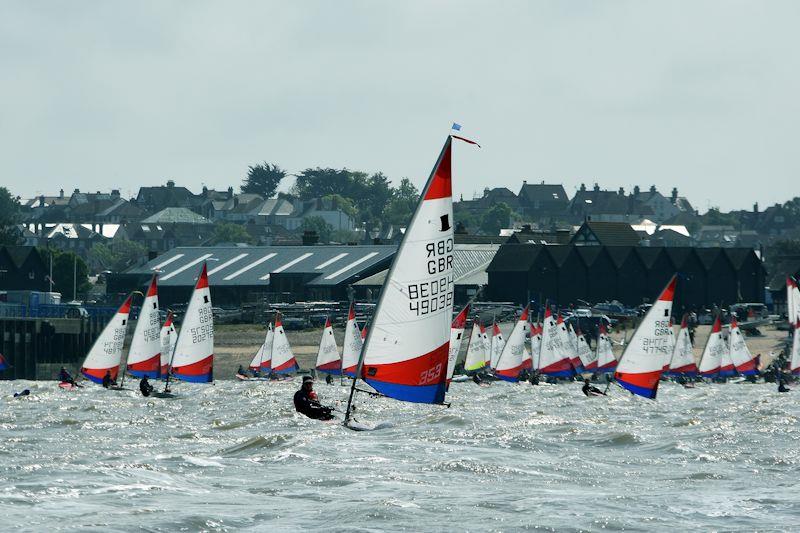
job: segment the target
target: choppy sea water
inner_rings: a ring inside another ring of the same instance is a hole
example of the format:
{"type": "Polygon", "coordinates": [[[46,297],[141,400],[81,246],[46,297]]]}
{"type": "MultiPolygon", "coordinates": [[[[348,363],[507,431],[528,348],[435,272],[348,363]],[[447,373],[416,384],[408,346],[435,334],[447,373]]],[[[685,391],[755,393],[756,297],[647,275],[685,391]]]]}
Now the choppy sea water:
{"type": "MultiPolygon", "coordinates": [[[[0,382],[0,528],[24,531],[60,530],[139,531],[331,530],[335,531],[578,530],[796,530],[800,528],[798,393],[778,394],[772,385],[699,385],[695,390],[663,383],[657,402],[633,397],[612,386],[610,398],[584,398],[578,384],[537,387],[499,383],[483,388],[467,382],[451,385],[451,408],[406,404],[384,399],[359,398],[360,419],[367,423],[389,420],[394,426],[374,432],[353,432],[337,424],[315,422],[294,413],[290,399],[298,383],[218,382],[214,385],[175,384],[178,400],[146,399],[133,392],[112,392],[90,384],[75,392],[60,391],[54,382],[0,382]],[[10,394],[27,387],[33,392],[29,398],[13,399],[10,394]]],[[[316,384],[324,403],[346,399],[347,387],[316,384]]]]}

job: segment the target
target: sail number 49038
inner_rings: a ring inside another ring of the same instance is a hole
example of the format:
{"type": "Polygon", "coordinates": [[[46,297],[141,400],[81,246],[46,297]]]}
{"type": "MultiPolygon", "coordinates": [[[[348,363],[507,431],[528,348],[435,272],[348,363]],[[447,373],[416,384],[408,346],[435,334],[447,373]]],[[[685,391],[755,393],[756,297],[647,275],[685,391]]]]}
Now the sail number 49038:
{"type": "Polygon", "coordinates": [[[417,316],[425,315],[449,308],[453,302],[453,281],[452,274],[448,274],[438,279],[427,282],[413,283],[409,284],[407,293],[409,298],[409,310],[416,313],[417,316]]]}

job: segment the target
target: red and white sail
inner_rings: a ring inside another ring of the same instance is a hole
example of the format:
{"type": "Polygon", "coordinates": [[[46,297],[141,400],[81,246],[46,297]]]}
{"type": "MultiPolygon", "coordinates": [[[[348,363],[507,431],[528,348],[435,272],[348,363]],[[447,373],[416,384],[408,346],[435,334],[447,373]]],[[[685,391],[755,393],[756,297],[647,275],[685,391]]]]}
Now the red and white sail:
{"type": "Polygon", "coordinates": [[[585,337],[579,327],[576,333],[577,343],[577,350],[578,356],[583,367],[584,372],[594,372],[598,369],[597,354],[592,351],[585,337]]]}
{"type": "Polygon", "coordinates": [[[329,318],[327,318],[320,342],[318,352],[316,363],[316,371],[337,375],[341,374],[342,366],[342,362],[335,339],[331,323],[329,318]]]}
{"type": "Polygon", "coordinates": [[[160,359],[160,375],[165,378],[170,370],[170,366],[172,357],[177,340],[177,332],[174,325],[172,312],[169,312],[163,325],[160,331],[161,356],[160,359]]]}
{"type": "Polygon", "coordinates": [[[449,352],[447,374],[447,383],[449,384],[452,379],[461,346],[467,318],[469,312],[470,306],[468,303],[457,316],[453,320],[451,327],[449,352]]]}
{"type": "Polygon", "coordinates": [[[249,365],[249,369],[253,371],[262,371],[269,372],[271,369],[271,350],[273,334],[272,324],[268,323],[267,331],[265,335],[265,339],[255,353],[249,365]]]}
{"type": "Polygon", "coordinates": [[[599,326],[599,330],[596,353],[597,353],[597,371],[600,373],[612,373],[616,370],[617,360],[613,352],[613,349],[611,341],[606,329],[605,323],[601,319],[599,326]]]}
{"type": "Polygon", "coordinates": [[[787,315],[790,324],[795,324],[798,319],[800,319],[800,287],[798,287],[798,282],[792,277],[787,277],[787,292],[786,296],[787,300],[787,315]]]}
{"type": "Polygon", "coordinates": [[[360,356],[363,344],[363,339],[362,332],[357,324],[354,305],[352,302],[350,306],[343,344],[342,357],[342,362],[343,372],[350,377],[355,377],[360,356]]]}
{"type": "Polygon", "coordinates": [[[791,346],[791,355],[789,364],[790,372],[794,375],[800,375],[800,318],[794,323],[793,332],[793,338],[791,346]]]}
{"type": "MultiPolygon", "coordinates": [[[[523,353],[522,368],[524,370],[528,370],[532,369],[533,364],[531,351],[527,347],[532,338],[532,334],[533,326],[528,319],[523,326],[525,340],[524,341],[525,348],[523,353]]],[[[528,314],[529,318],[530,318],[530,313],[528,314]]]]}
{"type": "Polygon", "coordinates": [[[129,348],[126,369],[129,374],[138,377],[158,378],[160,374],[161,360],[161,330],[157,288],[157,275],[154,274],[142,305],[129,348]]]}
{"type": "Polygon", "coordinates": [[[495,375],[501,379],[514,382],[518,381],[519,375],[523,368],[523,363],[527,349],[525,344],[526,340],[526,327],[528,322],[529,308],[526,307],[515,324],[497,360],[495,371],[495,375]]]}
{"type": "Polygon", "coordinates": [[[272,371],[276,373],[288,373],[297,371],[299,367],[285,333],[281,318],[281,314],[279,312],[276,316],[274,334],[272,345],[271,357],[272,371]]]}
{"type": "Polygon", "coordinates": [[[490,368],[495,371],[497,362],[506,343],[498,324],[493,321],[492,334],[490,342],[490,368]]]}
{"type": "Polygon", "coordinates": [[[472,329],[467,350],[465,362],[465,370],[469,372],[475,372],[480,370],[486,366],[487,350],[485,339],[485,329],[483,325],[479,323],[474,323],[472,329]]]}
{"type": "Polygon", "coordinates": [[[707,377],[715,377],[719,374],[722,363],[722,356],[727,348],[722,336],[720,318],[716,317],[702,354],[699,365],[699,371],[702,376],[707,377]]]}
{"type": "Polygon", "coordinates": [[[674,375],[678,375],[690,377],[696,376],[698,371],[695,361],[693,348],[689,332],[687,315],[684,315],[675,343],[670,364],[669,374],[674,375]]]}
{"type": "Polygon", "coordinates": [[[540,370],[540,359],[542,340],[542,326],[537,322],[532,325],[531,330],[531,365],[533,370],[540,370]]]}
{"type": "Polygon", "coordinates": [[[123,345],[126,334],[132,296],[128,296],[100,334],[87,355],[81,368],[83,376],[96,383],[102,383],[104,377],[108,371],[114,381],[117,377],[123,352],[123,345]]]}
{"type": "Polygon", "coordinates": [[[737,320],[733,318],[730,326],[729,343],[729,352],[733,363],[737,372],[742,375],[755,375],[759,372],[756,367],[756,360],[749,350],[738,324],[737,320]]]}
{"type": "Polygon", "coordinates": [[[676,276],[673,276],[656,301],[645,315],[634,333],[619,362],[615,374],[615,378],[619,384],[633,393],[652,399],[656,397],[658,384],[662,373],[665,359],[669,351],[669,327],[676,282],[676,276]]]}
{"type": "Polygon", "coordinates": [[[570,323],[565,322],[567,337],[567,345],[569,350],[570,362],[576,373],[580,373],[584,372],[584,368],[578,353],[578,338],[570,323]]]}
{"type": "Polygon", "coordinates": [[[421,198],[406,230],[384,284],[364,346],[362,378],[380,393],[399,400],[422,403],[443,403],[445,395],[454,288],[453,275],[453,217],[452,202],[451,147],[452,139],[448,136],[437,162],[422,192],[421,198]]]}
{"type": "Polygon", "coordinates": [[[670,318],[669,327],[669,345],[668,352],[665,357],[662,371],[665,373],[669,371],[669,367],[675,347],[675,339],[673,323],[670,318]]]}
{"type": "Polygon", "coordinates": [[[542,329],[542,336],[539,371],[543,374],[559,377],[569,377],[575,375],[570,361],[569,352],[566,346],[568,339],[566,328],[559,313],[557,321],[552,315],[552,313],[548,306],[545,312],[544,322],[542,329]]]}
{"type": "Polygon", "coordinates": [[[202,268],[185,313],[173,356],[172,371],[174,376],[184,381],[206,383],[213,382],[214,339],[213,313],[206,265],[204,262],[202,268]]]}

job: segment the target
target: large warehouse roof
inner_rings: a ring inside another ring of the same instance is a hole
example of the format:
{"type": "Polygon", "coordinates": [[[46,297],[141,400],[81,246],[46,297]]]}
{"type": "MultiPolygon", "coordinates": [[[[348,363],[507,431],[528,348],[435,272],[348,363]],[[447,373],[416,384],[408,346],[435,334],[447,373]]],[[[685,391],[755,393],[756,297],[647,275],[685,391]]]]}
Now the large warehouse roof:
{"type": "MultiPolygon", "coordinates": [[[[453,258],[454,283],[458,285],[483,285],[489,282],[486,270],[500,247],[499,244],[458,244],[454,245],[453,258]]],[[[359,281],[354,285],[365,286],[383,286],[389,268],[359,281]]]]}
{"type": "Polygon", "coordinates": [[[279,273],[298,274],[318,274],[308,284],[314,286],[332,286],[345,282],[376,266],[387,267],[396,250],[396,246],[390,245],[350,246],[275,246],[253,247],[178,247],[154,259],[142,266],[131,269],[126,274],[148,274],[155,271],[159,272],[159,286],[190,286],[194,284],[202,262],[207,261],[209,281],[212,286],[268,286],[271,275],[279,273]]]}

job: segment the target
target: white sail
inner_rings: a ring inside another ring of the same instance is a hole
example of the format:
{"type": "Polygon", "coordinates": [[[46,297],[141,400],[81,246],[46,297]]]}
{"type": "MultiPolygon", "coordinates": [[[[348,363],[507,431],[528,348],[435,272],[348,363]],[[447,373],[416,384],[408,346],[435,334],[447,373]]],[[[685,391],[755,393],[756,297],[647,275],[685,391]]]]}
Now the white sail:
{"type": "Polygon", "coordinates": [[[129,374],[139,377],[157,378],[160,374],[161,360],[161,331],[157,289],[157,276],[154,274],[142,305],[129,348],[126,369],[129,374]]]}
{"type": "Polygon", "coordinates": [[[539,323],[532,325],[531,340],[532,367],[535,371],[540,369],[540,358],[542,342],[542,327],[539,323]]]}
{"type": "Polygon", "coordinates": [[[749,350],[741,331],[735,318],[731,322],[729,341],[729,351],[733,363],[738,373],[742,375],[753,375],[757,374],[756,363],[755,359],[749,350]]]}
{"type": "Polygon", "coordinates": [[[492,335],[490,343],[490,366],[492,370],[496,369],[497,362],[506,344],[501,331],[497,323],[495,322],[492,327],[492,335]]]}
{"type": "Polygon", "coordinates": [[[597,343],[597,360],[598,372],[605,373],[610,373],[615,371],[617,365],[617,361],[613,351],[612,344],[605,327],[605,324],[601,321],[599,328],[599,333],[597,343]]]}
{"type": "Polygon", "coordinates": [[[477,371],[485,367],[486,363],[486,355],[487,351],[484,337],[485,333],[484,328],[482,324],[474,323],[472,329],[466,355],[465,366],[465,370],[471,372],[477,371]]]}
{"type": "Polygon", "coordinates": [[[596,352],[593,352],[588,344],[584,335],[579,330],[576,334],[577,344],[577,350],[578,356],[583,367],[586,372],[593,372],[597,370],[597,356],[596,352]]]}
{"type": "Polygon", "coordinates": [[[341,372],[341,360],[330,320],[328,318],[324,327],[319,346],[316,362],[316,370],[322,372],[339,375],[341,372]]]}
{"type": "Polygon", "coordinates": [[[619,384],[633,393],[652,399],[656,397],[658,384],[664,367],[665,354],[669,352],[669,326],[677,276],[673,276],[671,280],[654,304],[648,311],[635,331],[618,364],[615,378],[619,384]]]}
{"type": "Polygon", "coordinates": [[[461,346],[467,318],[470,307],[468,303],[457,316],[453,320],[451,327],[448,361],[447,376],[448,384],[452,379],[461,346]]]}
{"type": "Polygon", "coordinates": [[[89,351],[81,368],[81,373],[88,379],[96,383],[102,383],[105,375],[108,371],[114,381],[117,377],[123,352],[123,345],[127,329],[127,325],[131,304],[131,296],[129,296],[106,325],[89,351]]]}
{"type": "Polygon", "coordinates": [[[281,315],[279,312],[276,317],[273,342],[272,345],[271,357],[272,371],[276,373],[287,373],[297,371],[299,367],[287,338],[285,332],[281,319],[281,315]]]}
{"type": "Polygon", "coordinates": [[[800,320],[798,320],[794,323],[793,334],[793,338],[791,347],[790,368],[790,372],[794,375],[800,374],[800,320]]]}
{"type": "Polygon", "coordinates": [[[161,357],[161,368],[160,372],[161,376],[167,377],[177,339],[177,332],[174,325],[172,312],[167,315],[165,322],[160,331],[161,357]]]}
{"type": "Polygon", "coordinates": [[[214,336],[213,315],[210,290],[208,285],[207,268],[204,263],[185,313],[175,349],[172,367],[173,375],[184,381],[197,382],[213,382],[214,336]]]}
{"type": "Polygon", "coordinates": [[[722,355],[726,350],[726,346],[722,338],[720,318],[718,316],[715,321],[701,357],[699,368],[701,375],[708,377],[715,377],[719,373],[722,362],[722,355]]]}
{"type": "Polygon", "coordinates": [[[527,349],[525,345],[526,327],[529,309],[526,307],[514,326],[511,333],[500,354],[497,359],[495,370],[495,375],[500,378],[507,381],[517,381],[520,373],[523,367],[523,363],[527,349]]]}
{"type": "Polygon", "coordinates": [[[697,374],[697,367],[695,361],[693,348],[689,334],[688,319],[684,315],[674,346],[669,370],[670,374],[693,376],[697,374]]]}
{"type": "Polygon", "coordinates": [[[363,343],[362,332],[357,324],[356,319],[354,304],[351,303],[348,316],[343,344],[342,359],[342,364],[343,372],[349,376],[354,377],[357,369],[358,361],[362,349],[363,343]]]}
{"type": "Polygon", "coordinates": [[[559,315],[557,320],[553,317],[551,311],[548,306],[545,313],[544,322],[542,328],[542,337],[540,354],[539,371],[543,374],[559,377],[568,377],[574,374],[570,361],[568,347],[567,349],[568,338],[564,324],[561,316],[559,315]]]}

